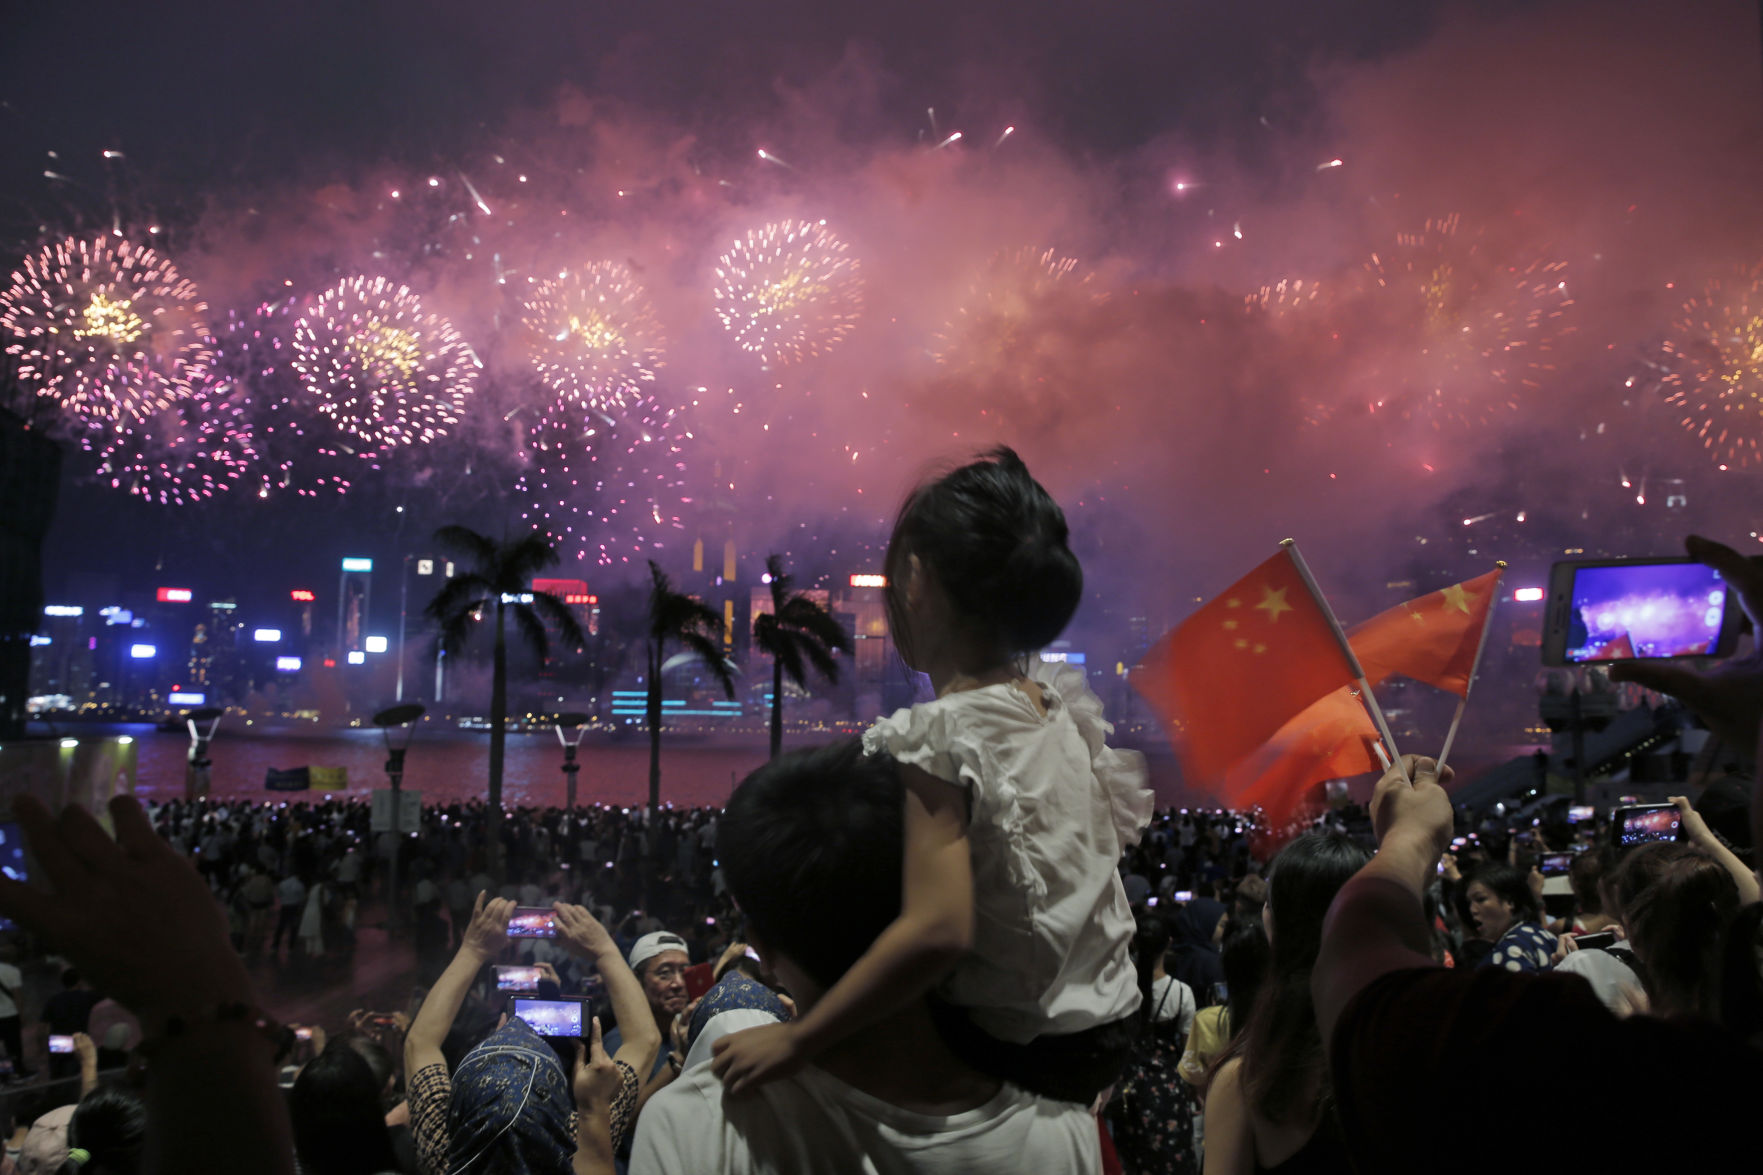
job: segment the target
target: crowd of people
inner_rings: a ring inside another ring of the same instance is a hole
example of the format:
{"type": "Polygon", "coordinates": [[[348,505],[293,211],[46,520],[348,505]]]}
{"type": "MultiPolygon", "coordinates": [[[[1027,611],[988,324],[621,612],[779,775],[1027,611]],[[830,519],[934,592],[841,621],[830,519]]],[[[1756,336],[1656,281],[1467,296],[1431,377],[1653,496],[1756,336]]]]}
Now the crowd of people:
{"type": "MultiPolygon", "coordinates": [[[[782,755],[741,782],[722,811],[512,810],[490,846],[481,805],[430,808],[398,859],[360,804],[112,803],[113,836],[76,805],[56,815],[26,796],[14,804],[50,890],[0,880],[0,909],[67,962],[58,1015],[86,1014],[75,1035],[82,1096],[19,1132],[18,1171],[478,1175],[699,1172],[1130,1172],[1533,1170],[1575,1159],[1623,1170],[1757,1161],[1747,1113],[1763,1095],[1763,945],[1753,829],[1678,800],[1680,840],[1623,846],[1601,818],[1475,821],[1454,807],[1433,762],[1409,757],[1389,768],[1367,806],[1338,806],[1281,843],[1248,812],[1154,809],[1138,756],[1118,750],[1080,671],[1024,655],[1058,636],[1083,593],[1061,512],[1011,453],[1000,451],[923,486],[906,502],[888,551],[890,625],[906,662],[928,675],[936,695],[845,741],[782,755]],[[383,901],[416,941],[420,980],[409,1004],[297,1029],[275,1023],[257,1001],[264,968],[303,969],[319,982],[347,962],[363,903],[383,901]],[[101,994],[123,1017],[92,1034],[101,994]],[[1615,1119],[1643,1088],[1646,1111],[1627,1127],[1615,1119]],[[100,1046],[131,1063],[100,1080],[100,1046]]],[[[1755,746],[1763,707],[1763,659],[1712,672],[1639,663],[1628,674],[1683,699],[1733,744],[1755,746]]],[[[1763,613],[1763,573],[1712,544],[1691,550],[1720,568],[1754,617],[1763,613]]],[[[0,993],[19,988],[0,962],[0,993]]]]}

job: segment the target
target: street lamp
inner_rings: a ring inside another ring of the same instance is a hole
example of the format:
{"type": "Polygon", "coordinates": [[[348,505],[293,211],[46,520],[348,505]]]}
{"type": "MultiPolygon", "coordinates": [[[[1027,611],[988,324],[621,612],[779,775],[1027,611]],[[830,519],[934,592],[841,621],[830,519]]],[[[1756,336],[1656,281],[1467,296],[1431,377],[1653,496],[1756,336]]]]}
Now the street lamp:
{"type": "Polygon", "coordinates": [[[405,759],[414,730],[411,724],[425,713],[425,707],[420,704],[411,703],[384,709],[373,715],[371,722],[381,728],[388,755],[385,767],[391,786],[391,828],[393,843],[388,890],[388,928],[396,928],[402,924],[402,912],[398,896],[400,859],[403,833],[400,827],[400,798],[405,759]],[[405,728],[401,744],[394,744],[392,730],[400,727],[405,728]]]}
{"type": "Polygon", "coordinates": [[[559,740],[564,749],[564,761],[562,768],[566,778],[566,811],[573,812],[576,801],[577,777],[582,765],[577,761],[577,751],[584,735],[585,728],[591,720],[591,715],[578,712],[568,712],[556,716],[554,723],[559,740]],[[565,732],[567,726],[575,731],[573,741],[565,732]]]}
{"type": "Polygon", "coordinates": [[[217,707],[207,707],[188,712],[185,722],[192,742],[187,756],[188,768],[186,774],[186,800],[204,797],[209,793],[212,761],[208,756],[208,750],[225,710],[217,707]],[[198,724],[206,724],[205,728],[198,724]]]}

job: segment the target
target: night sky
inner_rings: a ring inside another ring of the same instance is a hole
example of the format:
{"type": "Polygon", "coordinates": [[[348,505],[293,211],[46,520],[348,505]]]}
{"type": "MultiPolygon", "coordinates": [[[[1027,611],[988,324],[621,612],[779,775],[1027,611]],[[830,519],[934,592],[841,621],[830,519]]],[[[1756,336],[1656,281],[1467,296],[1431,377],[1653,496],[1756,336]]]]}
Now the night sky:
{"type": "MultiPolygon", "coordinates": [[[[171,3],[15,6],[0,52],[0,243],[11,263],[64,235],[146,231],[201,288],[214,314],[293,297],[294,317],[327,285],[362,272],[406,283],[478,348],[486,374],[468,421],[426,455],[398,454],[339,501],[256,500],[246,492],[165,508],[87,482],[92,460],[73,453],[47,558],[52,596],[83,573],[114,577],[118,590],[175,581],[265,604],[331,575],[342,553],[396,559],[442,522],[517,527],[525,426],[542,406],[511,333],[513,289],[556,266],[613,258],[638,275],[666,327],[670,351],[653,395],[693,427],[687,523],[662,535],[661,559],[680,565],[695,527],[730,533],[753,555],[780,548],[810,572],[867,569],[894,503],[924,470],[999,439],[1012,442],[1067,506],[1097,602],[1171,621],[1290,533],[1301,538],[1350,619],[1369,611],[1386,583],[1420,572],[1466,576],[1505,556],[1535,575],[1552,547],[1659,543],[1691,525],[1728,535],[1759,529],[1750,464],[1723,471],[1662,390],[1661,346],[1682,334],[1684,298],[1763,256],[1756,205],[1763,117],[1756,6],[1725,0],[1678,13],[1650,3],[1197,3],[741,4],[171,3]],[[711,315],[712,265],[736,234],[787,215],[828,219],[861,261],[868,291],[859,328],[825,358],[767,372],[731,346],[711,315]],[[1500,315],[1529,313],[1506,276],[1557,264],[1573,303],[1548,351],[1444,369],[1367,279],[1400,237],[1449,220],[1452,264],[1482,283],[1447,309],[1479,332],[1500,315]],[[938,350],[999,257],[1047,249],[1074,261],[1073,283],[1027,310],[1021,333],[987,351],[938,350]],[[1274,282],[1302,278],[1324,290],[1314,308],[1288,317],[1244,304],[1274,282]],[[1637,484],[1687,485],[1689,506],[1670,516],[1637,484]]],[[[1735,427],[1763,437],[1762,401],[1731,405],[1735,427]]],[[[645,553],[630,547],[590,580],[627,578],[645,553]]]]}

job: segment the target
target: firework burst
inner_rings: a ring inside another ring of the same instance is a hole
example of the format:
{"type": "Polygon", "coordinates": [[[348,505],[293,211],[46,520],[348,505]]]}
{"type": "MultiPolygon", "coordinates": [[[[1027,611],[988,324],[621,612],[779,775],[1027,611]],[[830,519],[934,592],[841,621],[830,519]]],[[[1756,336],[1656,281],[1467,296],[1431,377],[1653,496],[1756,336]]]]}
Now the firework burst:
{"type": "Polygon", "coordinates": [[[311,313],[295,324],[293,365],[323,413],[341,429],[373,445],[389,448],[436,440],[459,422],[482,365],[449,321],[424,311],[418,298],[409,289],[378,278],[353,277],[320,295],[311,313]]]}
{"type": "Polygon", "coordinates": [[[742,348],[757,355],[766,365],[783,365],[818,355],[844,339],[855,327],[863,306],[863,280],[858,263],[843,240],[826,228],[824,221],[783,220],[751,232],[735,242],[716,267],[715,295],[718,316],[742,348]]]}
{"type": "Polygon", "coordinates": [[[528,432],[528,464],[514,492],[528,502],[522,519],[546,531],[565,558],[605,565],[628,562],[664,545],[669,534],[683,531],[682,508],[691,501],[686,492],[684,446],[692,438],[677,412],[646,398],[634,401],[617,415],[561,400],[547,408],[528,432]]]}
{"type": "Polygon", "coordinates": [[[1759,438],[1763,435],[1763,263],[1738,267],[1730,277],[1712,280],[1702,293],[1685,301],[1662,348],[1656,367],[1663,372],[1658,382],[1667,402],[1683,411],[1682,422],[1722,468],[1749,466],[1760,460],[1759,438]]]}
{"type": "Polygon", "coordinates": [[[1046,317],[1071,296],[1087,301],[1099,300],[1088,276],[1076,277],[1078,261],[1049,250],[1022,249],[994,256],[981,276],[972,284],[958,312],[933,339],[930,352],[939,364],[954,373],[987,373],[1031,360],[1046,317]]]}
{"type": "Polygon", "coordinates": [[[187,505],[229,490],[249,472],[257,455],[243,405],[237,402],[198,396],[182,400],[147,420],[107,434],[101,445],[94,443],[98,456],[97,477],[115,488],[162,505],[187,505]]]}
{"type": "Polygon", "coordinates": [[[206,306],[194,285],[154,250],[119,238],[67,239],[26,259],[0,297],[0,321],[16,338],[6,350],[19,358],[19,381],[58,403],[85,428],[123,428],[154,416],[185,396],[202,377],[211,357],[204,343],[206,306]]]}
{"type": "Polygon", "coordinates": [[[342,431],[327,417],[310,412],[292,363],[296,305],[292,299],[259,304],[248,312],[229,311],[208,341],[214,356],[204,394],[208,400],[241,406],[253,423],[255,492],[262,499],[289,492],[302,498],[346,494],[362,457],[378,453],[342,431]]]}
{"type": "Polygon", "coordinates": [[[978,413],[994,428],[1002,421],[1036,428],[1058,418],[1074,395],[1089,394],[1084,358],[1097,325],[1092,315],[1107,295],[1078,272],[1077,262],[1052,250],[1023,249],[994,256],[971,286],[957,312],[934,337],[929,350],[940,371],[935,386],[937,398],[962,413],[978,413]]]}
{"type": "Polygon", "coordinates": [[[523,325],[527,331],[530,357],[541,378],[563,398],[599,408],[620,407],[639,394],[642,385],[654,381],[656,368],[662,364],[664,342],[658,320],[644,292],[627,266],[613,262],[599,262],[542,283],[523,308],[523,325]]]}
{"type": "Polygon", "coordinates": [[[1564,262],[1533,261],[1522,268],[1493,262],[1478,235],[1462,230],[1458,215],[1428,221],[1420,233],[1399,234],[1393,251],[1373,254],[1364,269],[1371,301],[1367,321],[1376,336],[1411,341],[1411,349],[1393,358],[1394,378],[1379,379],[1385,401],[1393,397],[1404,410],[1430,417],[1436,428],[1444,422],[1485,423],[1496,409],[1517,410],[1521,393],[1534,388],[1556,367],[1555,348],[1572,301],[1567,291],[1564,262]]]}

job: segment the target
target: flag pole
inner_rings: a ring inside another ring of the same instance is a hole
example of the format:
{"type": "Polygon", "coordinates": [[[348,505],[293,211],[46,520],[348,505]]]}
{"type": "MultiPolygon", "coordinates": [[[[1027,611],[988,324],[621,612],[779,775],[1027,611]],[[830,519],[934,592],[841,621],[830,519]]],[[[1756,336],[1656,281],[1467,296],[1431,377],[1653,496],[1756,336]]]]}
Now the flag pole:
{"type": "MultiPolygon", "coordinates": [[[[1437,772],[1442,775],[1465,711],[1469,695],[1476,680],[1491,625],[1492,611],[1498,599],[1497,595],[1490,601],[1488,614],[1484,619],[1474,662],[1466,686],[1465,693],[1459,702],[1437,761],[1437,772]]],[[[1497,561],[1496,568],[1503,574],[1495,580],[1495,587],[1500,583],[1507,565],[1504,561],[1497,561]]]]}
{"type": "Polygon", "coordinates": [[[1405,782],[1412,783],[1402,762],[1386,718],[1378,704],[1367,680],[1362,666],[1343,628],[1315,581],[1294,540],[1289,538],[1281,541],[1280,545],[1286,549],[1312,598],[1326,619],[1354,677],[1360,696],[1376,726],[1389,757],[1401,771],[1405,782]]]}

